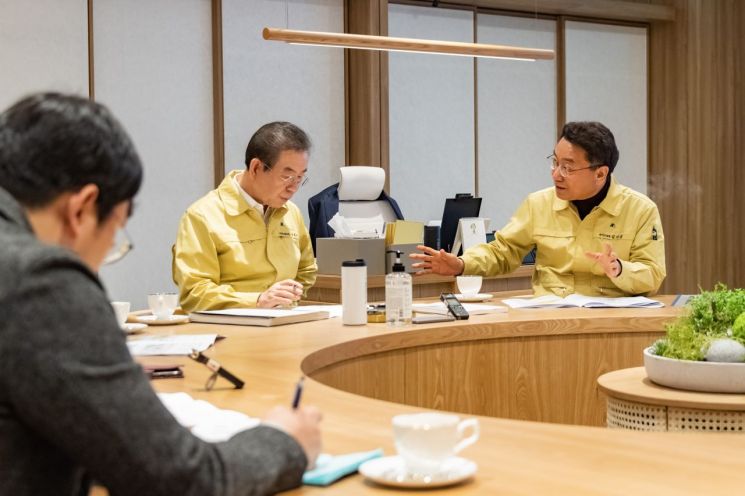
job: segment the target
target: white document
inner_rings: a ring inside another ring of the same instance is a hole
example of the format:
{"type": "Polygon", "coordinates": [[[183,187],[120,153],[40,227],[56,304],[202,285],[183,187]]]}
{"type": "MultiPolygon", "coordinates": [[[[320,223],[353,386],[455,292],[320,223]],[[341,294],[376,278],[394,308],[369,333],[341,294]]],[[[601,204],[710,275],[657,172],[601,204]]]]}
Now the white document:
{"type": "Polygon", "coordinates": [[[572,294],[564,298],[553,295],[546,295],[534,298],[514,298],[502,300],[504,303],[512,308],[565,308],[574,307],[597,308],[657,308],[664,307],[663,303],[655,300],[640,296],[632,297],[609,297],[587,296],[576,294],[572,294]]]}
{"type": "Polygon", "coordinates": [[[329,318],[334,318],[342,316],[342,304],[336,305],[305,305],[295,308],[297,309],[309,311],[313,312],[320,311],[324,311],[329,313],[329,318]]]}
{"type": "Polygon", "coordinates": [[[127,345],[132,356],[179,355],[185,356],[190,354],[192,350],[203,351],[213,345],[217,337],[217,334],[205,334],[201,335],[183,335],[161,336],[149,336],[128,341],[127,345]]]}
{"type": "MultiPolygon", "coordinates": [[[[461,303],[469,314],[474,315],[494,313],[502,313],[507,312],[507,308],[503,306],[484,304],[461,303]]],[[[447,315],[448,311],[446,306],[442,301],[425,304],[413,304],[412,309],[414,312],[421,313],[437,314],[442,315],[447,315]]]]}
{"type": "Polygon", "coordinates": [[[158,393],[159,398],[166,408],[180,424],[189,429],[196,436],[207,442],[217,442],[226,441],[239,432],[255,427],[261,423],[259,419],[250,417],[240,412],[229,410],[220,409],[208,402],[201,400],[195,400],[189,395],[185,393],[158,393]]]}

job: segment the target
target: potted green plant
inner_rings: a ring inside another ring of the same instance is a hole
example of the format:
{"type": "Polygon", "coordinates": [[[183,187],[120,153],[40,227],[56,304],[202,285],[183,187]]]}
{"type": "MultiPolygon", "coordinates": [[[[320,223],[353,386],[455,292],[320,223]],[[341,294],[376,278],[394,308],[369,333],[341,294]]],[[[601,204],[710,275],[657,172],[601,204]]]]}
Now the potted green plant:
{"type": "Polygon", "coordinates": [[[745,392],[745,289],[730,289],[720,283],[711,291],[705,291],[689,300],[685,314],[666,326],[666,337],[657,341],[644,351],[644,361],[648,377],[655,383],[676,388],[700,391],[738,393],[745,392]]]}

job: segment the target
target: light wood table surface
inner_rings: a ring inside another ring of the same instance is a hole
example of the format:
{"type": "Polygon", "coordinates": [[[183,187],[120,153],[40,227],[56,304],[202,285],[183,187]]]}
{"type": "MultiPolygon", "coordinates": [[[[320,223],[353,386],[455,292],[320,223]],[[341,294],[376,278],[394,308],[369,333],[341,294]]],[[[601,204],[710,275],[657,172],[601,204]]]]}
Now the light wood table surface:
{"type": "MultiPolygon", "coordinates": [[[[483,278],[481,292],[486,293],[526,290],[531,289],[531,279],[534,269],[534,265],[523,265],[510,274],[486,277],[483,278]]],[[[437,297],[442,293],[459,293],[454,277],[431,274],[420,276],[414,276],[412,292],[415,299],[437,297]]],[[[314,285],[308,290],[307,300],[320,302],[335,303],[341,303],[341,277],[337,275],[329,275],[319,274],[314,285]]],[[[385,301],[385,275],[377,275],[367,277],[368,295],[368,302],[385,301]]]]}
{"type": "MultiPolygon", "coordinates": [[[[202,388],[210,371],[186,358],[175,359],[185,364],[185,379],[153,381],[157,391],[183,391],[217,405],[259,416],[276,404],[290,404],[295,382],[303,371],[312,378],[307,380],[303,402],[319,406],[323,411],[324,452],[339,454],[382,447],[387,455],[394,454],[390,422],[393,415],[423,408],[366,397],[323,384],[324,372],[345,362],[376,360],[376,355],[419,349],[431,350],[466,343],[483,343],[526,339],[550,351],[553,344],[580,342],[586,336],[595,336],[599,343],[585,350],[600,350],[605,336],[607,351],[601,356],[580,355],[558,356],[557,363],[578,362],[565,372],[570,375],[585,366],[591,370],[606,369],[603,363],[615,354],[614,346],[624,344],[613,337],[638,334],[649,338],[660,334],[664,322],[677,315],[678,309],[668,307],[660,309],[577,309],[511,310],[507,313],[473,317],[465,323],[441,323],[390,330],[383,323],[349,328],[336,319],[270,328],[197,324],[148,328],[154,333],[218,333],[227,337],[206,353],[247,382],[244,390],[234,390],[221,379],[210,393],[202,388]]],[[[438,494],[496,494],[541,495],[615,494],[620,495],[740,494],[745,484],[745,437],[712,434],[650,433],[613,430],[603,428],[480,416],[481,439],[461,455],[477,462],[479,469],[475,480],[453,488],[431,491],[438,494]]],[[[291,494],[321,493],[339,495],[412,493],[382,488],[354,475],[326,488],[302,487],[291,494]]],[[[436,378],[445,390],[457,395],[460,390],[479,397],[468,377],[450,376],[459,366],[437,369],[437,361],[423,361],[422,372],[436,378]]],[[[538,410],[561,409],[564,402],[576,402],[575,394],[543,402],[538,410]]],[[[142,360],[146,362],[174,362],[172,356],[142,360]]],[[[504,394],[528,394],[514,387],[504,394]]],[[[535,380],[527,370],[523,385],[535,380]]],[[[380,371],[381,382],[391,377],[386,371],[380,371]]],[[[468,353],[478,354],[478,348],[468,348],[468,353]]],[[[560,346],[563,354],[572,347],[560,346]]],[[[515,351],[529,353],[530,347],[515,351]]]]}

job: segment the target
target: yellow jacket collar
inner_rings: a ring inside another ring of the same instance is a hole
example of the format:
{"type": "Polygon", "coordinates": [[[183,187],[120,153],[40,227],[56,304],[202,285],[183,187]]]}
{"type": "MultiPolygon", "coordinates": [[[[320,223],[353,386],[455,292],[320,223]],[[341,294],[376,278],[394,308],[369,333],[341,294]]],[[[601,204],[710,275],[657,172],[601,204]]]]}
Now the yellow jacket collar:
{"type": "MultiPolygon", "coordinates": [[[[244,171],[240,170],[234,170],[229,172],[217,188],[218,195],[223,203],[225,210],[228,215],[235,216],[241,215],[247,211],[252,210],[258,214],[236,190],[234,183],[234,177],[244,171]]],[[[275,210],[283,212],[288,208],[283,206],[275,210]]]]}
{"type": "MultiPolygon", "coordinates": [[[[613,175],[610,176],[611,184],[605,198],[598,206],[603,209],[611,215],[615,216],[619,215],[621,209],[622,193],[622,187],[618,184],[613,175]]],[[[569,201],[560,199],[554,192],[553,211],[559,211],[569,207],[570,203],[569,201]]]]}

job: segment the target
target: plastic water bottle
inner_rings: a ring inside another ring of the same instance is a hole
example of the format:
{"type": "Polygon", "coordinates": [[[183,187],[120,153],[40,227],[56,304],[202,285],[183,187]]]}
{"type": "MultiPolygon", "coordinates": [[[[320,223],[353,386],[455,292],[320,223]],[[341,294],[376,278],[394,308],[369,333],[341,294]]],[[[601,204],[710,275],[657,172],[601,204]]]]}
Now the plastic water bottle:
{"type": "Polygon", "coordinates": [[[385,282],[386,320],[389,327],[396,327],[411,324],[412,316],[412,279],[411,275],[405,272],[405,268],[400,259],[401,255],[401,251],[395,251],[396,255],[396,259],[392,268],[392,272],[386,275],[385,282]]]}
{"type": "Polygon", "coordinates": [[[365,325],[367,322],[367,268],[364,260],[359,259],[352,261],[342,261],[341,274],[342,310],[342,323],[345,325],[365,325]]]}

